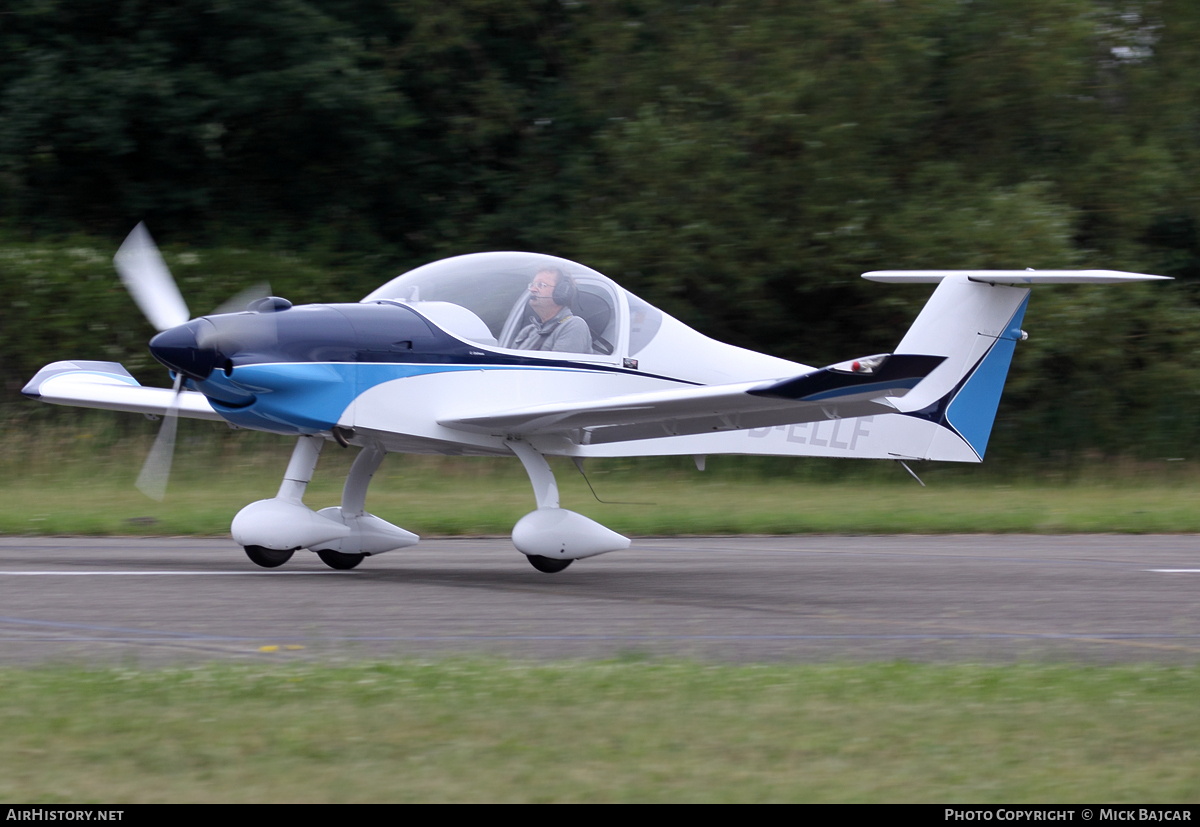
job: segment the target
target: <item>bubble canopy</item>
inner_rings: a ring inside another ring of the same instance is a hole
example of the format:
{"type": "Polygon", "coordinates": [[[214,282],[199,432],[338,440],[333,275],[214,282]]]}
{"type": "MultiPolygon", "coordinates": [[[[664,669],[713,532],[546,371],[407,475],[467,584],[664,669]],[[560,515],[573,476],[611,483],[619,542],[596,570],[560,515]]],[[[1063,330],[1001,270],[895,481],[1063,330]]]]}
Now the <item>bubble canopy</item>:
{"type": "Polygon", "coordinates": [[[600,273],[576,262],[548,255],[519,252],[493,252],[464,255],[424,265],[395,278],[365,297],[363,302],[402,301],[451,334],[486,347],[531,350],[558,350],[614,359],[645,346],[657,331],[662,314],[600,273]],[[558,274],[564,274],[575,289],[558,292],[553,306],[564,308],[550,325],[538,317],[530,303],[536,282],[544,293],[561,281],[558,274]],[[555,336],[552,327],[573,327],[571,336],[555,336]],[[631,337],[630,327],[631,308],[638,319],[631,337]],[[586,321],[586,329],[576,321],[561,321],[570,315],[586,321]]]}

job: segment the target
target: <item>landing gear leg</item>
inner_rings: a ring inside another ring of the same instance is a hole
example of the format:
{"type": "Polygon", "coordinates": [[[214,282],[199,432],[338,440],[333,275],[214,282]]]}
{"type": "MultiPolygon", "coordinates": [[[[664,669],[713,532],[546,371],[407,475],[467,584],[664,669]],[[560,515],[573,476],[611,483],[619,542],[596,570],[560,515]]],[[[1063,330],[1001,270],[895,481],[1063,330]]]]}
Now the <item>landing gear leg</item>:
{"type": "MultiPolygon", "coordinates": [[[[311,479],[325,441],[319,437],[304,436],[299,437],[275,500],[288,505],[302,506],[302,498],[311,479]]],[[[279,567],[288,561],[299,546],[288,548],[273,548],[256,544],[246,544],[244,549],[249,559],[255,564],[265,568],[279,567]]]]}
{"type": "Polygon", "coordinates": [[[349,472],[343,490],[341,508],[345,516],[362,516],[365,512],[365,501],[368,487],[375,473],[386,456],[386,451],[373,445],[363,448],[355,459],[349,472]]]}
{"type": "Polygon", "coordinates": [[[546,573],[557,573],[568,567],[573,560],[629,547],[630,543],[628,539],[581,515],[560,507],[559,493],[553,473],[544,456],[529,443],[519,439],[508,439],[507,446],[518,456],[529,476],[536,498],[537,510],[524,516],[514,528],[512,536],[515,547],[527,556],[531,564],[539,571],[546,573]]]}
{"type": "Polygon", "coordinates": [[[300,503],[314,472],[325,442],[324,438],[313,436],[303,436],[298,439],[281,485],[275,499],[289,502],[300,503]]]}
{"type": "MultiPolygon", "coordinates": [[[[387,453],[376,445],[368,445],[362,449],[354,461],[347,477],[343,490],[340,514],[341,519],[355,519],[365,516],[365,499],[370,482],[387,453]]],[[[333,549],[314,549],[319,557],[327,566],[339,570],[347,570],[355,568],[365,559],[366,554],[340,551],[333,549]]]]}

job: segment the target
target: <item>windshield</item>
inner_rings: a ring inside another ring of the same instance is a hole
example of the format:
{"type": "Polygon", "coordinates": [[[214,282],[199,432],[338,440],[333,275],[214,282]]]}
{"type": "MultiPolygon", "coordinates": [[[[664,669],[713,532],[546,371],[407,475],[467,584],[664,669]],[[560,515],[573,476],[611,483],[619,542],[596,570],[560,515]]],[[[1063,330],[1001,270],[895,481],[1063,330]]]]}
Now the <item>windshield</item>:
{"type": "Polygon", "coordinates": [[[624,291],[602,274],[569,260],[533,253],[497,252],[466,255],[424,265],[392,280],[367,296],[363,301],[393,300],[408,303],[436,324],[462,338],[482,344],[521,350],[561,351],[612,355],[617,347],[620,319],[626,312],[620,300],[624,291]]]}

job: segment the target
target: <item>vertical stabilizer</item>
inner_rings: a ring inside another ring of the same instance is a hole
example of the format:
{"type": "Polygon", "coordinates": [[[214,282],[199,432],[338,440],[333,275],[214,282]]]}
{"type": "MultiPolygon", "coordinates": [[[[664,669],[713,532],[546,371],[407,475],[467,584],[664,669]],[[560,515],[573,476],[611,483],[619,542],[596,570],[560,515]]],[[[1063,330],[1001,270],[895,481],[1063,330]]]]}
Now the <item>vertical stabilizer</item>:
{"type": "Polygon", "coordinates": [[[1020,328],[1028,300],[1029,288],[981,283],[957,274],[943,279],[895,352],[946,356],[946,361],[897,404],[902,413],[941,426],[930,431],[931,439],[924,455],[931,459],[959,458],[964,442],[980,460],[984,456],[1015,347],[1023,335],[1020,328]]]}

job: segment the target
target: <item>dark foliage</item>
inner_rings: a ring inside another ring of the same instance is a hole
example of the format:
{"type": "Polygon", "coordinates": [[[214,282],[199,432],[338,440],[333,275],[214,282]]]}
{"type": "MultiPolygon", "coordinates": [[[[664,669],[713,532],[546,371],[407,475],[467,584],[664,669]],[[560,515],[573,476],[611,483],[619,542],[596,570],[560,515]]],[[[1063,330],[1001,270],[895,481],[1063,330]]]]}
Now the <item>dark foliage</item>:
{"type": "Polygon", "coordinates": [[[147,333],[115,281],[106,257],[132,225],[143,218],[169,250],[196,249],[202,261],[183,288],[200,313],[255,277],[231,250],[255,248],[294,298],[357,299],[387,275],[437,257],[484,249],[535,249],[581,259],[713,337],[813,364],[892,347],[924,298],[923,291],[867,285],[857,274],[880,267],[1110,267],[1176,275],[1181,283],[1148,291],[1049,292],[1035,297],[1028,321],[1035,338],[1019,352],[993,450],[1181,452],[1197,436],[1199,375],[1192,363],[1200,303],[1200,12],[1180,0],[1000,0],[733,2],[494,0],[370,2],[363,0],[189,0],[167,5],[137,0],[30,0],[0,14],[0,206],[13,253],[0,262],[8,302],[0,311],[7,392],[47,358],[80,355],[135,360],[147,333]]]}

